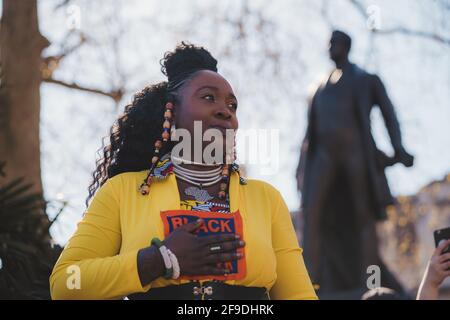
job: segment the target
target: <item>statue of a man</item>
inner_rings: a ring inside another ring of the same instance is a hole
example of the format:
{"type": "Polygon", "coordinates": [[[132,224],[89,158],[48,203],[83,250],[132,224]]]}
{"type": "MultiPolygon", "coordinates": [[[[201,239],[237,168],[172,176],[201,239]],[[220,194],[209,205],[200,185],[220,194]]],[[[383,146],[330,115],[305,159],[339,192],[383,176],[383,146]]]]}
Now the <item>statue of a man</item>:
{"type": "Polygon", "coordinates": [[[308,117],[308,127],[302,147],[297,174],[298,185],[302,193],[302,210],[304,214],[304,224],[303,243],[305,258],[312,280],[320,287],[319,294],[356,290],[367,290],[366,282],[368,277],[367,268],[372,265],[379,266],[381,270],[381,284],[396,290],[403,290],[381,261],[378,252],[378,241],[376,233],[376,221],[386,218],[385,207],[393,202],[384,171],[385,167],[400,162],[408,167],[413,165],[413,156],[406,152],[402,145],[399,125],[393,106],[379,77],[363,70],[348,60],[348,56],[351,46],[351,38],[342,31],[334,31],[330,40],[329,53],[336,66],[326,81],[320,84],[310,102],[308,117]],[[389,157],[377,148],[371,133],[370,122],[370,113],[374,104],[379,107],[385,122],[395,154],[393,157],[389,157]]]}

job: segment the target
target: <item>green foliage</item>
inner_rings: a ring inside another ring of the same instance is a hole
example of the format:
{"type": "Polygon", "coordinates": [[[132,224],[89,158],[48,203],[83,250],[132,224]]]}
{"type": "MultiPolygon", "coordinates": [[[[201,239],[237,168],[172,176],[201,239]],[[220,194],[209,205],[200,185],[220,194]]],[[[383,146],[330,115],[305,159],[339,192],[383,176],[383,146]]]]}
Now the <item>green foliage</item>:
{"type": "MultiPolygon", "coordinates": [[[[29,192],[31,185],[26,183],[24,178],[18,178],[3,184],[0,176],[0,299],[49,299],[49,277],[54,264],[61,251],[61,247],[53,245],[49,230],[52,223],[46,213],[46,203],[41,194],[34,194],[29,192]]],[[[3,176],[1,169],[4,165],[0,164],[0,175],[3,176]]]]}

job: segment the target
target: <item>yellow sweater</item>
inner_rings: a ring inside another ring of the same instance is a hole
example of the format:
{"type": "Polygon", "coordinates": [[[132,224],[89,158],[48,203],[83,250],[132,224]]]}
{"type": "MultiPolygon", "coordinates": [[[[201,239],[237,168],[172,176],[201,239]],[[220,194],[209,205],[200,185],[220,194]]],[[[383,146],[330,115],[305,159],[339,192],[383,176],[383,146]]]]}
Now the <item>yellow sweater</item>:
{"type": "MultiPolygon", "coordinates": [[[[175,175],[171,174],[165,180],[152,182],[149,196],[142,196],[137,190],[149,170],[145,170],[140,172],[129,172],[120,174],[109,179],[96,193],[76,231],[69,241],[54,267],[50,280],[51,295],[53,299],[119,299],[132,293],[145,292],[152,288],[185,283],[190,280],[167,280],[162,277],[143,287],[140,282],[137,269],[137,253],[139,249],[147,247],[153,237],[164,238],[164,229],[160,211],[180,209],[180,199],[175,175]],[[79,287],[74,277],[79,277],[79,287]]],[[[238,173],[232,172],[230,179],[230,212],[239,211],[242,217],[243,231],[245,242],[246,276],[239,280],[226,280],[225,283],[248,286],[265,287],[269,290],[271,299],[317,299],[304,263],[287,206],[277,190],[265,182],[249,179],[247,185],[240,185],[238,173]]]]}

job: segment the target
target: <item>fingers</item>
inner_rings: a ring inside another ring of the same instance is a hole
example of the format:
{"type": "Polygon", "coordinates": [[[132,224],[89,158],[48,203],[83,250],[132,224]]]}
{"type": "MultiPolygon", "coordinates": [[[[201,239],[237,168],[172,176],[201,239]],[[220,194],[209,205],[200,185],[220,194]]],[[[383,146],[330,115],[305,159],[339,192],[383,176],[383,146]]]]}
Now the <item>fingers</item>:
{"type": "Polygon", "coordinates": [[[441,283],[444,279],[450,275],[450,261],[446,261],[448,262],[443,262],[436,265],[434,271],[436,274],[440,279],[439,283],[441,283]]]}
{"type": "Polygon", "coordinates": [[[214,254],[223,253],[236,250],[237,249],[245,246],[245,242],[242,240],[234,240],[236,241],[231,241],[211,244],[206,246],[207,254],[214,254]],[[211,250],[212,247],[215,247],[215,250],[211,250]]]}
{"type": "Polygon", "coordinates": [[[180,225],[179,229],[182,229],[190,233],[191,233],[195,232],[203,223],[204,221],[203,219],[199,219],[197,220],[181,226],[180,225]]]}
{"type": "Polygon", "coordinates": [[[439,263],[446,262],[450,260],[450,253],[444,253],[446,254],[441,254],[438,259],[438,261],[439,263]]]}
{"type": "Polygon", "coordinates": [[[441,264],[441,265],[444,271],[446,271],[450,269],[450,261],[448,261],[441,264]]]}
{"type": "Polygon", "coordinates": [[[228,262],[238,260],[242,258],[244,254],[240,253],[221,253],[223,254],[219,254],[209,255],[206,259],[206,263],[209,264],[213,264],[221,262],[228,262]]]}
{"type": "Polygon", "coordinates": [[[202,268],[201,269],[201,273],[199,274],[210,275],[222,275],[230,273],[230,270],[229,270],[225,268],[219,268],[211,266],[206,266],[202,268]]]}
{"type": "Polygon", "coordinates": [[[435,250],[434,254],[438,256],[442,254],[442,252],[446,247],[450,245],[450,239],[446,240],[441,240],[438,246],[435,250]]]}
{"type": "Polygon", "coordinates": [[[240,238],[239,235],[231,234],[222,234],[218,235],[214,235],[202,237],[202,241],[205,246],[230,241],[235,241],[240,238]]]}

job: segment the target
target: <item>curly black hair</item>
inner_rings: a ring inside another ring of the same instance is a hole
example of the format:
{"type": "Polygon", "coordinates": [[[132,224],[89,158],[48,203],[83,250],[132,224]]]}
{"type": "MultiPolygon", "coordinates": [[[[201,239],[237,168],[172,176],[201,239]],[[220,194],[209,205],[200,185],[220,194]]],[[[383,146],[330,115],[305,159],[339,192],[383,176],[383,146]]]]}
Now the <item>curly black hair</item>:
{"type": "MultiPolygon", "coordinates": [[[[199,70],[209,70],[217,72],[217,61],[205,48],[182,42],[176,46],[174,51],[166,52],[160,62],[162,72],[169,80],[147,86],[135,94],[131,103],[125,106],[124,111],[113,124],[110,130],[109,144],[105,146],[105,140],[102,141],[102,146],[98,151],[100,157],[96,162],[96,168],[92,175],[93,179],[88,188],[89,194],[85,203],[87,208],[90,200],[98,189],[110,178],[124,172],[136,172],[151,169],[151,160],[154,155],[154,144],[161,136],[164,119],[165,106],[168,101],[176,105],[180,103],[179,92],[180,88],[199,70]]],[[[168,140],[159,151],[164,154],[172,150],[174,143],[168,140]]]]}

